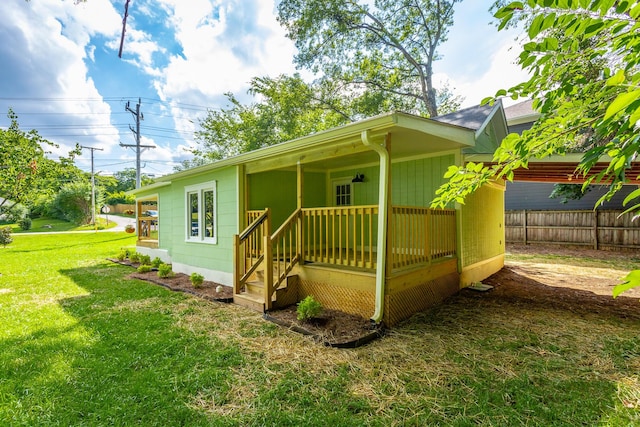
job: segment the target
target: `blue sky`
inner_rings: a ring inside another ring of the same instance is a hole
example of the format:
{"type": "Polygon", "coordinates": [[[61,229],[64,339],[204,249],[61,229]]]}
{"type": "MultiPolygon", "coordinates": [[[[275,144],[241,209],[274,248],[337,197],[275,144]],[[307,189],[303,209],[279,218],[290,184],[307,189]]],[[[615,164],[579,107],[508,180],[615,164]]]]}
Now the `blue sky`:
{"type": "MultiPolygon", "coordinates": [[[[72,0],[1,0],[0,5],[0,64],[0,127],[8,126],[7,111],[11,107],[18,115],[22,130],[36,129],[44,137],[60,146],[51,153],[52,157],[66,154],[75,143],[104,149],[95,153],[95,170],[105,175],[135,165],[135,152],[119,144],[135,144],[135,138],[128,126],[135,126],[134,117],[124,109],[128,100],[133,110],[140,97],[144,120],[141,125],[142,144],[156,146],[142,153],[142,166],[145,173],[159,175],[170,172],[176,163],[191,156],[186,150],[195,144],[193,133],[208,110],[225,106],[224,92],[232,92],[247,102],[251,101],[246,92],[251,77],[295,72],[292,62],[295,49],[276,20],[275,1],[262,0],[131,0],[122,60],[118,56],[125,0],[92,0],[75,6],[72,0]]],[[[455,24],[450,30],[448,42],[439,49],[444,58],[435,64],[436,81],[446,81],[465,98],[464,106],[477,104],[482,98],[523,80],[524,76],[513,63],[517,50],[512,50],[515,34],[495,31],[488,10],[493,0],[466,0],[456,6],[455,24]]],[[[84,170],[90,170],[90,155],[87,149],[77,163],[84,170]]]]}

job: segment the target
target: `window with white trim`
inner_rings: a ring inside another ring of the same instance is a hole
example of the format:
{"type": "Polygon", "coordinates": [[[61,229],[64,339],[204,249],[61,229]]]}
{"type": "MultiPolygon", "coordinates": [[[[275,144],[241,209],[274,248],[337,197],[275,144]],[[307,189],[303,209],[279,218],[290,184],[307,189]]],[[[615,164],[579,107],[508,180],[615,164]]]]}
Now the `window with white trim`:
{"type": "Polygon", "coordinates": [[[351,179],[347,180],[337,180],[333,182],[333,188],[334,190],[333,195],[335,206],[352,206],[353,188],[351,179]]]}
{"type": "Polygon", "coordinates": [[[186,240],[193,242],[217,243],[217,235],[216,196],[216,183],[214,181],[200,185],[185,187],[186,197],[186,240]]]}

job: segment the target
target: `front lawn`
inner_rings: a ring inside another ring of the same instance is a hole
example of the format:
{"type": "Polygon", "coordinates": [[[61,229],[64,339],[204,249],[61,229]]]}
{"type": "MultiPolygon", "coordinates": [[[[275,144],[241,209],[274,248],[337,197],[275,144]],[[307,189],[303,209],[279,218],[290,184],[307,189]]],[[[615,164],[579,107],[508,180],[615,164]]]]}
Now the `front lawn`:
{"type": "Polygon", "coordinates": [[[52,235],[14,235],[15,241],[0,253],[0,425],[162,425],[296,426],[483,425],[640,425],[640,316],[615,316],[610,314],[576,312],[557,306],[534,305],[504,298],[481,298],[462,292],[434,309],[417,315],[372,344],[352,350],[325,348],[304,337],[264,321],[259,314],[234,305],[209,302],[126,277],[132,269],[104,260],[136,242],[134,237],[122,232],[52,235]]]}

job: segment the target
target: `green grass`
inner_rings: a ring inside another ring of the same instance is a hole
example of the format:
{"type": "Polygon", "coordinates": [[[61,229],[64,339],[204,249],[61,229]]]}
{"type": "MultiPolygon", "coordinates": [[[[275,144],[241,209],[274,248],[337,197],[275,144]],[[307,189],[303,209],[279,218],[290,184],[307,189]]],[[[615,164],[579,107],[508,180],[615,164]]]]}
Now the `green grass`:
{"type": "MultiPolygon", "coordinates": [[[[70,222],[62,220],[49,218],[39,218],[32,220],[32,227],[28,230],[22,230],[17,223],[15,224],[2,224],[1,226],[9,225],[12,229],[12,233],[19,234],[25,234],[45,232],[81,231],[90,231],[95,229],[95,226],[89,225],[78,226],[70,222]]],[[[111,221],[107,224],[105,219],[97,217],[96,222],[99,230],[114,228],[117,224],[111,221]]]]}
{"type": "Polygon", "coordinates": [[[640,424],[640,321],[636,318],[574,313],[553,307],[532,306],[512,301],[459,295],[392,330],[386,337],[353,351],[321,347],[309,339],[266,322],[258,314],[237,306],[207,302],[144,282],[124,278],[132,269],[104,261],[135,242],[134,237],[119,232],[57,235],[15,235],[15,241],[0,252],[0,425],[22,426],[43,425],[142,425],[289,426],[488,425],[602,425],[625,426],[640,424]]]}

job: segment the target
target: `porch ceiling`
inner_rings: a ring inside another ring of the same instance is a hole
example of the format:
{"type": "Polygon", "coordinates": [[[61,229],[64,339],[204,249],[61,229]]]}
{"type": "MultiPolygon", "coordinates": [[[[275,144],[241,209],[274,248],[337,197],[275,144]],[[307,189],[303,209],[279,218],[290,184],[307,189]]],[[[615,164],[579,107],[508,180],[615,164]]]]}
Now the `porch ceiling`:
{"type": "MultiPolygon", "coordinates": [[[[377,153],[363,145],[359,135],[352,135],[341,141],[334,141],[331,145],[314,147],[308,147],[304,150],[299,150],[280,155],[276,158],[263,159],[251,165],[247,165],[247,172],[251,173],[271,169],[292,167],[299,162],[309,168],[319,170],[330,170],[380,162],[377,153]]],[[[390,136],[390,151],[392,160],[446,152],[450,152],[469,145],[445,137],[428,134],[423,130],[400,127],[395,127],[386,131],[380,131],[373,134],[371,138],[374,142],[383,145],[387,132],[390,136]]]]}

